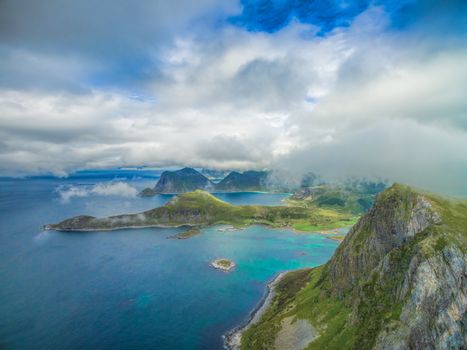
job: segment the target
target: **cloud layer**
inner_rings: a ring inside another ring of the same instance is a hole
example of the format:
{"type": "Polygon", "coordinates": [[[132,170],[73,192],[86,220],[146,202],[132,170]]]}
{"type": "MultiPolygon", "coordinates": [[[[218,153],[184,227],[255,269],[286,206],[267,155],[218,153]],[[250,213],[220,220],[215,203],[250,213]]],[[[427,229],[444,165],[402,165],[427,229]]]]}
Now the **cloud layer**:
{"type": "Polygon", "coordinates": [[[75,198],[82,198],[92,196],[110,196],[132,198],[136,197],[138,193],[137,189],[124,182],[111,182],[109,183],[99,183],[95,185],[83,186],[68,185],[59,187],[55,190],[59,195],[62,202],[66,203],[75,198]]]}
{"type": "Polygon", "coordinates": [[[436,1],[350,1],[343,7],[342,2],[326,1],[223,1],[205,0],[194,3],[184,0],[165,2],[143,1],[130,6],[125,2],[101,2],[97,8],[89,1],[63,2],[3,1],[0,8],[0,173],[8,175],[47,172],[63,175],[76,169],[133,165],[169,166],[184,165],[220,168],[267,168],[297,172],[313,171],[333,176],[356,175],[378,176],[439,190],[453,192],[464,190],[467,165],[467,100],[464,96],[467,89],[467,5],[462,1],[451,1],[441,7],[436,1]]]}

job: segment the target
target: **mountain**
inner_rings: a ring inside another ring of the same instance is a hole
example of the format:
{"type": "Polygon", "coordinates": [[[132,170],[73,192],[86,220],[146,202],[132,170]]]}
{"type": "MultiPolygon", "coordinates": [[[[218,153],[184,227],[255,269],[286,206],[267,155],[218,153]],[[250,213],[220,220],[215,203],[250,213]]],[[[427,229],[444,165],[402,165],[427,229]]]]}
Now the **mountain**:
{"type": "Polygon", "coordinates": [[[142,196],[152,196],[159,193],[172,194],[182,193],[194,191],[198,189],[207,190],[211,189],[213,185],[208,178],[192,168],[185,167],[185,168],[175,171],[164,171],[161,175],[154,189],[146,188],[139,194],[142,196]]]}
{"type": "Polygon", "coordinates": [[[350,231],[329,262],[323,266],[289,273],[276,284],[274,299],[259,321],[246,329],[241,336],[241,349],[282,349],[285,345],[305,339],[306,349],[465,349],[467,345],[467,202],[449,200],[396,184],[378,195],[375,204],[350,231]]]}
{"type": "Polygon", "coordinates": [[[148,188],[150,187],[146,188],[139,193],[139,196],[144,197],[151,197],[156,195],[157,194],[154,188],[148,188]]]}
{"type": "Polygon", "coordinates": [[[353,217],[349,214],[326,211],[322,212],[301,207],[283,206],[256,206],[252,205],[236,206],[227,203],[204,191],[198,190],[197,191],[181,194],[174,197],[165,205],[142,213],[121,215],[104,218],[98,218],[90,216],[79,216],[67,219],[57,224],[45,225],[46,229],[65,231],[77,231],[110,230],[132,227],[162,227],[193,226],[207,226],[215,224],[247,225],[254,224],[262,224],[275,227],[294,226],[303,226],[308,225],[312,230],[330,227],[349,225],[353,217]]]}
{"type": "Polygon", "coordinates": [[[263,191],[267,190],[267,182],[268,172],[262,171],[246,171],[242,173],[237,172],[233,171],[222,180],[214,187],[216,191],[234,192],[249,191],[263,191]]]}
{"type": "Polygon", "coordinates": [[[214,182],[217,182],[221,180],[227,176],[230,172],[231,171],[226,170],[208,169],[204,168],[200,170],[201,174],[205,176],[209,179],[214,182]]]}

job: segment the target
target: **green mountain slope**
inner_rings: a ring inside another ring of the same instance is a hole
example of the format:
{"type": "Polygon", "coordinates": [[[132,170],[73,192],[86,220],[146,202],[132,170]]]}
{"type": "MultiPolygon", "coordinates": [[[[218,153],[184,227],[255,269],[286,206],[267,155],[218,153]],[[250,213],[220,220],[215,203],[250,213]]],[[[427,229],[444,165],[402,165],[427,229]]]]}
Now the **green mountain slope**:
{"type": "Polygon", "coordinates": [[[165,205],[142,213],[121,215],[104,218],[97,218],[90,216],[79,216],[65,220],[57,224],[46,225],[47,229],[67,231],[102,230],[109,230],[129,227],[168,226],[206,226],[216,224],[227,224],[238,225],[261,224],[277,227],[308,225],[320,228],[333,227],[337,225],[348,225],[353,219],[351,214],[340,213],[327,211],[311,210],[303,207],[267,206],[255,206],[251,205],[235,206],[222,201],[205,191],[197,190],[197,191],[181,194],[175,197],[165,205]]]}
{"type": "Polygon", "coordinates": [[[327,208],[342,211],[350,212],[357,215],[367,212],[373,205],[376,195],[385,189],[386,185],[380,182],[362,181],[353,180],[355,181],[338,185],[326,184],[322,184],[311,187],[302,187],[293,194],[289,200],[289,204],[310,207],[327,208]]]}
{"type": "Polygon", "coordinates": [[[290,273],[278,283],[274,300],[259,322],[249,327],[242,335],[241,349],[273,349],[279,345],[277,334],[282,334],[287,320],[307,320],[318,334],[305,349],[463,349],[467,344],[466,334],[467,284],[467,202],[447,200],[430,194],[421,193],[405,186],[395,185],[379,195],[372,209],[360,219],[339,247],[330,261],[324,266],[290,273]]]}

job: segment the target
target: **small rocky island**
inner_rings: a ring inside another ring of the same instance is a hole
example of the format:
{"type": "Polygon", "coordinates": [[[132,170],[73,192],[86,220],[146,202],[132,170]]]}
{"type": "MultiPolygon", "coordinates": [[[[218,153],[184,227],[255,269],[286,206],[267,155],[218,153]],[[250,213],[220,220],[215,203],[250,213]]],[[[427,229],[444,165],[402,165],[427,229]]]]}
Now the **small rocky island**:
{"type": "Polygon", "coordinates": [[[211,262],[210,265],[215,268],[221,270],[225,272],[229,272],[236,267],[234,262],[228,259],[224,258],[219,258],[221,259],[217,259],[211,262]]]}

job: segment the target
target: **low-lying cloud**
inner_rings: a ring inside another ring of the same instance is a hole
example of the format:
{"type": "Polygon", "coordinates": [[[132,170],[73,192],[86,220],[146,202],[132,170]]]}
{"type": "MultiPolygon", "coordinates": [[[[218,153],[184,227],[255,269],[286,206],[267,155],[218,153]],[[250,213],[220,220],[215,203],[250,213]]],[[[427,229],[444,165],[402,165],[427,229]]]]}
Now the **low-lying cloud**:
{"type": "Polygon", "coordinates": [[[93,185],[83,185],[79,186],[75,185],[67,185],[58,187],[56,191],[60,197],[62,202],[67,203],[74,198],[80,198],[92,196],[110,196],[132,198],[136,197],[138,193],[137,189],[124,182],[111,182],[109,183],[100,183],[93,185]]]}

